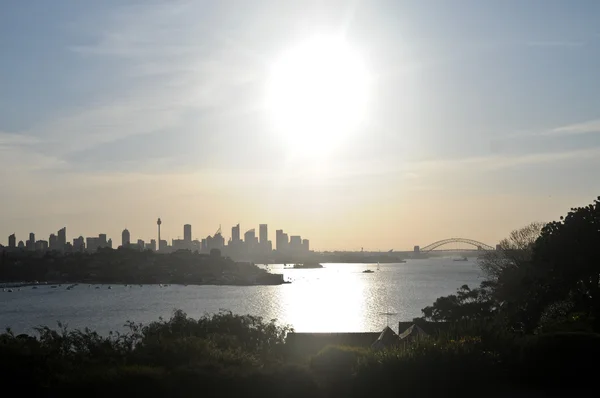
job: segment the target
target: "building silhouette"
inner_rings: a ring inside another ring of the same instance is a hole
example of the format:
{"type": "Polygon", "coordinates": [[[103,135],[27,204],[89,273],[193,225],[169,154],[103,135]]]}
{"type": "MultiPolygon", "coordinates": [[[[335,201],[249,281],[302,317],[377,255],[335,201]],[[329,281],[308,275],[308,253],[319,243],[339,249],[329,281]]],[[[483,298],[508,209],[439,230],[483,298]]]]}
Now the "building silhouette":
{"type": "Polygon", "coordinates": [[[16,248],[16,237],[14,233],[10,235],[9,234],[8,241],[8,247],[13,249],[16,248]]]}
{"type": "Polygon", "coordinates": [[[86,250],[89,252],[95,252],[99,249],[101,248],[112,247],[112,240],[107,241],[107,237],[106,234],[99,234],[99,236],[97,237],[87,237],[86,240],[86,250]]]}
{"type": "Polygon", "coordinates": [[[57,237],[56,235],[52,233],[49,237],[49,249],[55,251],[53,250],[58,250],[58,248],[57,241],[58,243],[57,237]]]}
{"type": "Polygon", "coordinates": [[[31,251],[35,250],[35,235],[33,232],[29,234],[29,238],[26,242],[26,249],[31,251]]]}
{"type": "Polygon", "coordinates": [[[158,235],[158,246],[159,244],[158,251],[159,251],[166,247],[166,241],[164,241],[165,243],[164,247],[163,244],[163,240],[161,240],[161,233],[160,235],[161,230],[161,226],[162,222],[160,218],[159,217],[157,221],[158,235]]]}
{"type": "MultiPolygon", "coordinates": [[[[121,246],[168,253],[177,250],[187,250],[208,253],[213,249],[219,249],[225,255],[235,259],[258,261],[273,260],[273,244],[268,238],[268,224],[259,224],[258,232],[253,228],[246,231],[242,240],[240,223],[231,228],[231,238],[226,244],[220,226],[216,233],[201,240],[192,240],[192,224],[183,225],[184,233],[183,239],[175,239],[169,242],[163,239],[157,240],[153,239],[148,243],[142,239],[132,240],[131,234],[127,228],[123,230],[121,236],[121,246]]],[[[66,226],[54,233],[50,234],[48,240],[35,240],[35,233],[31,232],[28,240],[17,242],[16,235],[12,234],[8,236],[8,248],[25,248],[32,251],[53,251],[66,253],[79,252],[95,252],[99,249],[113,247],[112,240],[108,238],[106,234],[100,234],[96,237],[83,237],[73,238],[72,242],[66,242],[66,226]]],[[[294,255],[310,251],[309,242],[298,235],[293,236],[288,241],[288,234],[280,229],[276,231],[276,250],[281,253],[294,255]]],[[[158,237],[161,237],[161,227],[162,221],[158,217],[157,222],[158,237]]]]}
{"type": "Polygon", "coordinates": [[[64,227],[59,230],[58,229],[57,238],[57,242],[58,250],[62,251],[65,250],[67,242],[66,235],[66,227],[64,227]]]}
{"type": "Polygon", "coordinates": [[[259,227],[259,242],[261,246],[265,246],[266,247],[268,239],[268,225],[266,224],[260,224],[259,227]]]}
{"type": "Polygon", "coordinates": [[[76,252],[83,252],[85,249],[85,242],[83,236],[79,236],[81,237],[75,238],[73,240],[73,251],[76,252]]]}
{"type": "Polygon", "coordinates": [[[255,229],[251,229],[247,231],[246,231],[244,235],[244,242],[248,245],[252,244],[254,243],[256,238],[255,233],[255,229]]]}
{"type": "Polygon", "coordinates": [[[121,244],[123,248],[129,247],[131,241],[130,237],[130,233],[127,228],[122,231],[122,244],[121,244]]]}
{"type": "Polygon", "coordinates": [[[238,224],[232,227],[232,232],[231,241],[235,244],[239,243],[240,241],[240,225],[238,222],[238,224]]]}
{"type": "Polygon", "coordinates": [[[290,250],[297,252],[299,252],[302,248],[302,241],[301,236],[296,236],[290,236],[289,246],[290,250]]]}
{"type": "Polygon", "coordinates": [[[189,224],[185,224],[184,227],[184,241],[191,243],[192,239],[192,226],[189,224]]]}

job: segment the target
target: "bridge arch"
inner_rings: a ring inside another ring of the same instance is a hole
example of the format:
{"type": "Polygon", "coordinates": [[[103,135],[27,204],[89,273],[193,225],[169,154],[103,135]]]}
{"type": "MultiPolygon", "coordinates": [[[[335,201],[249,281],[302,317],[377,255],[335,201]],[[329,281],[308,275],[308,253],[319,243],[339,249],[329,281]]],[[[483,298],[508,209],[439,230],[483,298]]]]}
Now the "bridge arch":
{"type": "Polygon", "coordinates": [[[464,238],[450,238],[448,239],[440,240],[420,248],[420,252],[429,252],[441,246],[452,243],[461,243],[468,244],[474,246],[479,250],[494,250],[494,248],[488,245],[478,241],[470,239],[464,238]]]}

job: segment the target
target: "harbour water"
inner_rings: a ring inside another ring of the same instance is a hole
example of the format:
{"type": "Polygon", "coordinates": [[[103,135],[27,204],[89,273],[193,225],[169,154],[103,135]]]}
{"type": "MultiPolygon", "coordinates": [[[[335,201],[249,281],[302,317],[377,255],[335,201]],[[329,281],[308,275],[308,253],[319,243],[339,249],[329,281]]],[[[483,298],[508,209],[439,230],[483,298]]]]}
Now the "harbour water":
{"type": "Polygon", "coordinates": [[[473,258],[463,262],[448,257],[406,261],[400,264],[327,264],[321,269],[284,269],[282,264],[269,266],[270,272],[284,273],[284,278],[293,283],[276,286],[193,286],[171,285],[164,287],[156,285],[133,286],[115,285],[78,285],[67,291],[67,284],[54,288],[48,285],[15,289],[11,293],[0,291],[0,329],[10,328],[16,333],[30,333],[36,325],[55,327],[59,321],[71,328],[89,328],[105,334],[109,331],[123,331],[126,320],[145,323],[170,316],[174,309],[181,309],[189,315],[195,317],[221,310],[229,310],[238,314],[249,314],[277,320],[281,324],[289,324],[298,332],[347,332],[378,331],[388,324],[393,327],[399,320],[406,321],[421,315],[421,309],[430,304],[438,297],[455,292],[457,288],[465,284],[474,287],[480,283],[480,272],[473,258]],[[369,268],[374,273],[362,273],[369,268]]]}

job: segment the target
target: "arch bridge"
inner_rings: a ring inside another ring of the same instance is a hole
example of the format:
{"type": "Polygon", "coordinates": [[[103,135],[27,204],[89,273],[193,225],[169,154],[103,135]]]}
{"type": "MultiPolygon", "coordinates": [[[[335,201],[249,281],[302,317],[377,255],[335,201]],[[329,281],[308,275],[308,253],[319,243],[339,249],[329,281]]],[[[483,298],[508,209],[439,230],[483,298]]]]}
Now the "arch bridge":
{"type": "Polygon", "coordinates": [[[442,246],[453,243],[462,243],[474,246],[476,249],[473,250],[494,250],[493,247],[478,241],[470,239],[464,238],[450,238],[448,239],[440,240],[420,248],[420,253],[425,253],[430,252],[442,246]]]}

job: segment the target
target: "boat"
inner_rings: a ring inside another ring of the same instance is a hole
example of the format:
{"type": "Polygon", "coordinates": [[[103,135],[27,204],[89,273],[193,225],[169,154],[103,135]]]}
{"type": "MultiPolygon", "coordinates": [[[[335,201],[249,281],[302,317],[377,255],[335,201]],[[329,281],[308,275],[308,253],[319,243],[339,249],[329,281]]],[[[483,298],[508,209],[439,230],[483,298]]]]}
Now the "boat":
{"type": "Polygon", "coordinates": [[[456,258],[452,260],[454,261],[468,261],[468,258],[467,257],[463,257],[461,258],[456,258]]]}
{"type": "Polygon", "coordinates": [[[295,269],[312,269],[323,268],[323,267],[320,263],[312,262],[306,262],[308,263],[298,264],[294,264],[293,267],[295,269]]]}
{"type": "Polygon", "coordinates": [[[362,271],[362,273],[374,273],[374,271],[369,269],[362,271]]]}

